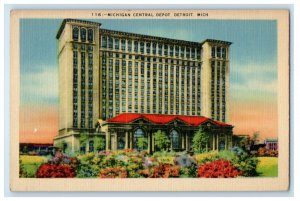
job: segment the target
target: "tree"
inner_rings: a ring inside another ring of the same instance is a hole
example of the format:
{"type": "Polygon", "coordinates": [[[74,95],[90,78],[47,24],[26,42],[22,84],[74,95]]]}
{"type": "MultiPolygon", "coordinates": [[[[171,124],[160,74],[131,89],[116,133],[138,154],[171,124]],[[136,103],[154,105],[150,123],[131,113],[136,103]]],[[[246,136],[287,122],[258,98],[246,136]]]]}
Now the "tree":
{"type": "Polygon", "coordinates": [[[256,133],[255,131],[250,139],[250,145],[254,145],[259,143],[260,135],[260,134],[257,130],[256,133]]]}
{"type": "Polygon", "coordinates": [[[99,136],[95,136],[94,139],[94,146],[96,151],[100,151],[105,149],[105,139],[103,137],[99,136]]]}
{"type": "Polygon", "coordinates": [[[139,150],[144,150],[148,143],[147,138],[143,137],[141,137],[137,139],[137,146],[139,150]]]}
{"type": "Polygon", "coordinates": [[[81,147],[84,146],[85,148],[88,138],[88,134],[83,132],[84,133],[80,133],[79,140],[80,145],[81,147]]]}
{"type": "Polygon", "coordinates": [[[166,134],[166,133],[160,130],[158,130],[158,131],[154,133],[154,139],[156,147],[160,150],[158,151],[164,151],[169,149],[170,147],[170,140],[166,134]]]}
{"type": "Polygon", "coordinates": [[[192,146],[194,151],[198,153],[201,153],[209,151],[207,150],[207,146],[209,141],[209,136],[207,132],[202,128],[200,128],[195,134],[192,141],[192,146]]]}
{"type": "Polygon", "coordinates": [[[259,143],[260,135],[260,134],[257,130],[256,133],[255,131],[251,137],[243,137],[239,143],[239,147],[246,151],[250,151],[253,146],[254,145],[259,143]]]}
{"type": "Polygon", "coordinates": [[[62,152],[66,152],[66,151],[68,147],[68,145],[66,141],[64,140],[61,141],[56,144],[56,148],[57,146],[62,152]]]}

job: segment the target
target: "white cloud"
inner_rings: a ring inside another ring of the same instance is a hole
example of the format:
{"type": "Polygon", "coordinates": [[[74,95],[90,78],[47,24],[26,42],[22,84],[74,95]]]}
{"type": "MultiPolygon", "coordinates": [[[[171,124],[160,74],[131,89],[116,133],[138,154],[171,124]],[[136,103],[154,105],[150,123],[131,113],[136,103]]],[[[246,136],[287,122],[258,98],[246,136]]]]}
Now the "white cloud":
{"type": "Polygon", "coordinates": [[[237,93],[242,92],[247,92],[253,93],[271,93],[275,94],[277,90],[277,65],[271,64],[267,64],[261,65],[257,64],[253,64],[247,63],[249,64],[244,64],[240,65],[236,64],[232,64],[230,69],[231,85],[232,90],[237,93]]]}
{"type": "Polygon", "coordinates": [[[33,103],[37,104],[44,103],[50,103],[54,101],[54,100],[58,100],[58,68],[55,66],[41,66],[42,71],[36,72],[30,72],[22,73],[21,76],[21,97],[22,103],[33,103]]]}

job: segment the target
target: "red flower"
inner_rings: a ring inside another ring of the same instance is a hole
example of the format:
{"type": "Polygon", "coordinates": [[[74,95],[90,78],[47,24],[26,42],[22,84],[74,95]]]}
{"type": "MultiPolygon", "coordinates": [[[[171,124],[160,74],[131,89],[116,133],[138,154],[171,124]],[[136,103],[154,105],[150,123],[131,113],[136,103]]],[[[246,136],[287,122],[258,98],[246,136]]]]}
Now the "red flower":
{"type": "Polygon", "coordinates": [[[198,168],[198,177],[213,178],[226,178],[230,177],[231,178],[236,177],[242,175],[242,172],[238,171],[235,167],[231,165],[230,161],[221,159],[222,160],[217,160],[203,165],[198,168]]]}
{"type": "Polygon", "coordinates": [[[36,177],[39,178],[70,178],[75,177],[75,172],[71,167],[70,165],[64,164],[52,164],[46,163],[48,164],[44,164],[39,167],[36,173],[36,177]]]}
{"type": "Polygon", "coordinates": [[[127,172],[125,168],[119,167],[111,168],[113,167],[107,167],[109,168],[102,169],[100,172],[100,173],[99,177],[102,178],[127,178],[127,172]]]}

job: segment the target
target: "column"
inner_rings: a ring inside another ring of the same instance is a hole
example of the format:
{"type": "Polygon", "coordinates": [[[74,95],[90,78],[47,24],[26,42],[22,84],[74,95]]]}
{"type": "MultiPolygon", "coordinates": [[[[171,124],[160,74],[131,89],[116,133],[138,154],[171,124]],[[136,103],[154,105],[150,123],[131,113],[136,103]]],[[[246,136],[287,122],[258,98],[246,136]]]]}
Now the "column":
{"type": "Polygon", "coordinates": [[[185,133],[185,136],[186,140],[185,138],[186,146],[186,151],[190,151],[187,149],[189,149],[188,144],[188,133],[185,133]]]}
{"type": "Polygon", "coordinates": [[[129,147],[129,142],[128,135],[128,131],[126,131],[125,134],[125,149],[128,149],[129,147]]]}
{"type": "MultiPolygon", "coordinates": [[[[182,140],[181,138],[182,142],[182,146],[181,146],[183,150],[185,147],[185,136],[183,132],[181,135],[182,140]]],[[[181,108],[181,107],[180,106],[180,108],[181,108]]]]}
{"type": "Polygon", "coordinates": [[[212,145],[213,145],[212,149],[214,152],[215,148],[215,136],[216,135],[212,134],[212,145]]]}
{"type": "Polygon", "coordinates": [[[148,153],[151,153],[152,147],[152,143],[153,145],[152,140],[152,133],[148,133],[148,153]]]}
{"type": "Polygon", "coordinates": [[[129,138],[130,145],[130,149],[133,149],[133,135],[132,131],[129,135],[130,137],[129,136],[130,140],[129,138]]]}
{"type": "Polygon", "coordinates": [[[75,151],[75,147],[74,149],[75,143],[75,138],[74,140],[75,136],[73,134],[72,137],[72,146],[71,144],[72,148],[71,149],[73,154],[75,151]]]}
{"type": "Polygon", "coordinates": [[[229,135],[225,134],[225,150],[229,149],[228,148],[228,136],[229,135]]]}
{"type": "Polygon", "coordinates": [[[155,149],[155,141],[152,130],[151,132],[151,136],[152,146],[152,150],[154,153],[155,149]]]}
{"type": "Polygon", "coordinates": [[[218,152],[219,150],[219,135],[217,134],[216,142],[217,148],[218,152]]]}
{"type": "Polygon", "coordinates": [[[110,143],[110,134],[107,130],[106,135],[106,151],[109,151],[110,149],[110,145],[109,147],[110,143]]]}

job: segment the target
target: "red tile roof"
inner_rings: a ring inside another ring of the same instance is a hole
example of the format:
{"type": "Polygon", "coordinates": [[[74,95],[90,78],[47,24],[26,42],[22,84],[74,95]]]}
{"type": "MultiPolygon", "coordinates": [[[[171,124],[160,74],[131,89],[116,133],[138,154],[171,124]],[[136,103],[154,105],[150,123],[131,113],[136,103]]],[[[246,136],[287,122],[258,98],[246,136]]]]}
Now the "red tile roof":
{"type": "Polygon", "coordinates": [[[209,121],[217,125],[227,127],[231,127],[231,125],[223,122],[216,121],[206,117],[200,116],[194,116],[178,115],[174,115],[154,114],[149,114],[129,113],[121,113],[123,114],[119,114],[119,115],[107,120],[108,123],[129,123],[141,118],[142,118],[151,122],[151,123],[158,124],[167,124],[175,120],[179,120],[182,121],[187,124],[193,126],[198,126],[208,121],[209,121]]]}

